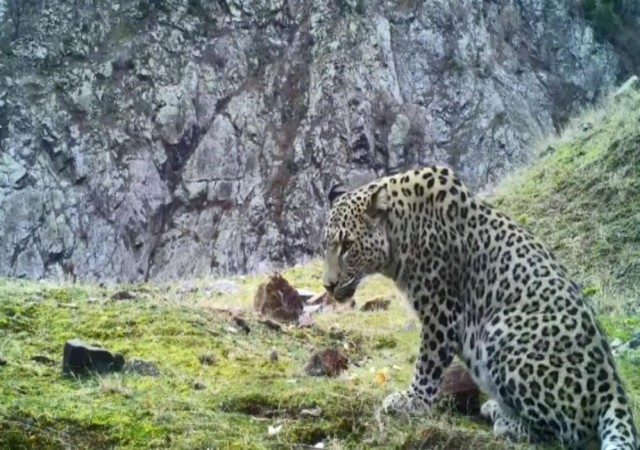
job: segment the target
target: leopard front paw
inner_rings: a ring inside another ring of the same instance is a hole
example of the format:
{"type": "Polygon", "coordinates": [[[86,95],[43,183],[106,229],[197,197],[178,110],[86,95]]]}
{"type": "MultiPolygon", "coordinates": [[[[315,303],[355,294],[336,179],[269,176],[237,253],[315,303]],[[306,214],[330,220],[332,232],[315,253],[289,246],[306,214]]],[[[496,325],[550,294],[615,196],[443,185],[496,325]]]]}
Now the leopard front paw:
{"type": "Polygon", "coordinates": [[[499,405],[497,401],[493,399],[489,399],[482,404],[480,411],[480,416],[494,424],[497,418],[501,417],[501,410],[499,405]]]}
{"type": "Polygon", "coordinates": [[[396,392],[386,397],[382,405],[382,410],[387,414],[400,413],[406,414],[425,413],[430,409],[427,404],[410,391],[403,391],[401,392],[396,392]]]}

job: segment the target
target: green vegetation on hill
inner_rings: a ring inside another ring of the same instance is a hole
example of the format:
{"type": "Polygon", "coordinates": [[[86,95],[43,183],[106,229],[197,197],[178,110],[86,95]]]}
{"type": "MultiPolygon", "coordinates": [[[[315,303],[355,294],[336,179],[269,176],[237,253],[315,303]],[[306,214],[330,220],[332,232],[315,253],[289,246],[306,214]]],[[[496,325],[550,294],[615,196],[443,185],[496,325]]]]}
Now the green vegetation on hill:
{"type": "Polygon", "coordinates": [[[559,139],[550,142],[539,159],[511,176],[498,188],[490,202],[504,210],[544,240],[583,285],[585,294],[592,296],[597,306],[637,316],[640,306],[640,92],[629,90],[626,94],[607,101],[605,105],[591,110],[572,121],[559,139]]]}
{"type": "MultiPolygon", "coordinates": [[[[171,285],[112,286],[64,285],[0,279],[0,354],[8,363],[0,368],[0,449],[141,449],[145,448],[216,449],[308,448],[322,442],[327,449],[459,448],[492,449],[523,448],[493,437],[489,427],[447,411],[420,418],[377,418],[376,409],[388,393],[405,387],[410,381],[419,338],[416,323],[391,283],[379,277],[368,278],[355,297],[358,304],[382,294],[393,301],[390,310],[366,313],[356,310],[317,314],[313,327],[286,327],[279,332],[257,321],[250,308],[260,277],[238,278],[239,294],[217,294],[209,288],[215,279],[171,285]],[[161,376],[152,377],[123,373],[73,379],[61,375],[61,358],[64,341],[74,337],[124,354],[126,359],[139,358],[157,363],[161,376]],[[312,352],[325,348],[338,348],[350,358],[349,370],[337,378],[309,377],[303,369],[312,352]],[[247,335],[233,319],[232,308],[239,308],[251,331],[247,335]],[[112,300],[115,291],[128,290],[134,299],[112,300]],[[279,357],[274,361],[270,354],[275,350],[279,357]]],[[[601,322],[611,338],[626,340],[640,329],[639,301],[640,281],[640,94],[633,93],[575,120],[561,138],[548,145],[543,156],[501,185],[491,201],[543,238],[576,275],[598,308],[601,322]]],[[[640,356],[637,351],[620,356],[617,364],[630,392],[637,421],[640,417],[640,356]]],[[[283,272],[295,287],[321,291],[321,266],[316,263],[283,272]]]]}
{"type": "MultiPolygon", "coordinates": [[[[518,448],[493,438],[488,428],[482,429],[463,417],[447,414],[415,420],[388,419],[381,430],[374,413],[387,393],[405,387],[410,380],[418,343],[418,330],[407,325],[408,313],[389,282],[376,276],[366,282],[356,299],[361,304],[382,292],[392,299],[391,310],[365,313],[358,310],[326,313],[314,316],[315,325],[307,328],[292,327],[277,332],[261,323],[251,314],[251,300],[261,278],[236,279],[242,291],[234,295],[215,295],[206,288],[214,280],[203,280],[193,286],[117,286],[109,289],[89,286],[58,286],[24,281],[0,280],[0,355],[9,362],[0,368],[0,449],[91,449],[124,448],[229,449],[308,448],[323,441],[325,448],[413,448],[421,442],[432,442],[436,448],[457,449],[462,441],[480,449],[518,448]],[[158,378],[122,373],[74,379],[61,375],[61,358],[64,341],[76,337],[124,354],[126,359],[139,358],[157,363],[161,374],[158,378]],[[338,378],[310,377],[303,370],[314,350],[337,348],[350,358],[350,369],[338,378]],[[229,309],[240,307],[251,331],[247,335],[235,323],[229,309]],[[113,293],[124,288],[135,296],[132,300],[112,300],[113,293]],[[43,364],[30,359],[37,355],[52,359],[53,364],[43,364]],[[277,435],[269,435],[269,427],[282,427],[277,435]],[[276,362],[269,357],[274,349],[279,354],[276,362]],[[201,356],[213,361],[203,365],[201,356]]],[[[284,276],[295,285],[320,290],[320,264],[284,271],[284,276]]]]}

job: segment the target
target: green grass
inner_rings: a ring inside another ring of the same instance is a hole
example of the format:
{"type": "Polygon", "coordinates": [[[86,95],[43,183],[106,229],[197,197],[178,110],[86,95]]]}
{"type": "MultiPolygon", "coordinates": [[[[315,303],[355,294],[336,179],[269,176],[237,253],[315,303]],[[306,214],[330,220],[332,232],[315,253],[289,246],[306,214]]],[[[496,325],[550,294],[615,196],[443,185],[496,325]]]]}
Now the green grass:
{"type": "MultiPolygon", "coordinates": [[[[200,280],[197,292],[180,293],[180,286],[128,286],[136,300],[110,300],[116,288],[75,285],[52,285],[16,280],[0,280],[0,353],[9,363],[0,369],[0,449],[85,448],[165,448],[188,449],[223,448],[304,448],[324,441],[326,448],[462,448],[500,449],[521,448],[493,437],[488,426],[445,410],[424,418],[378,418],[375,413],[385,395],[409,384],[418,342],[418,332],[407,324],[414,319],[393,286],[379,276],[367,280],[355,298],[359,304],[382,293],[393,301],[389,311],[364,313],[357,310],[345,310],[316,315],[316,325],[309,328],[286,327],[283,331],[272,330],[255,319],[249,306],[260,278],[237,279],[242,291],[236,295],[215,295],[204,289],[213,280],[200,280]],[[60,362],[64,341],[74,337],[123,353],[127,359],[140,358],[157,363],[162,375],[157,378],[121,373],[76,379],[62,376],[60,364],[44,365],[30,359],[39,354],[60,362]],[[306,376],[303,368],[313,351],[322,348],[339,348],[351,359],[349,370],[337,378],[318,378],[306,376]],[[228,308],[240,308],[251,330],[247,335],[234,324],[228,308]],[[388,376],[388,381],[379,385],[374,375],[382,369],[388,376]],[[209,366],[200,363],[201,355],[214,355],[215,362],[209,366]],[[282,425],[279,435],[270,436],[267,427],[282,425]],[[205,383],[205,390],[195,390],[195,382],[205,383]],[[275,349],[279,360],[272,362],[269,356],[275,349]],[[308,410],[319,410],[319,416],[308,415],[308,410]]],[[[283,273],[296,286],[319,290],[321,269],[317,263],[283,273]]],[[[603,324],[612,337],[627,338],[639,326],[639,319],[605,314],[603,324]]],[[[620,360],[621,373],[632,390],[634,404],[640,404],[640,375],[631,356],[620,360]]]]}
{"type": "Polygon", "coordinates": [[[617,100],[609,100],[599,107],[588,111],[570,123],[561,137],[551,142],[543,151],[545,155],[531,165],[520,170],[499,186],[491,201],[542,238],[571,271],[599,310],[634,315],[640,314],[640,92],[631,92],[617,100]]]}
{"type": "MultiPolygon", "coordinates": [[[[418,420],[386,419],[381,428],[374,413],[385,395],[409,383],[418,342],[417,331],[404,329],[411,318],[392,285],[376,276],[365,283],[357,298],[360,304],[384,291],[394,301],[390,311],[363,313],[356,310],[339,311],[316,316],[316,325],[309,328],[286,328],[281,333],[259,323],[249,308],[260,278],[238,279],[242,292],[232,296],[210,294],[204,288],[213,280],[200,280],[198,292],[181,293],[177,287],[143,285],[126,287],[137,296],[135,300],[110,300],[117,289],[78,285],[54,285],[12,280],[0,280],[0,353],[9,363],[0,369],[0,449],[34,448],[176,448],[180,449],[229,448],[288,448],[325,442],[326,448],[409,448],[426,439],[445,448],[456,448],[462,438],[477,443],[478,448],[512,448],[509,444],[494,440],[486,427],[480,427],[459,416],[444,414],[418,420]],[[36,354],[60,361],[65,340],[76,337],[124,354],[126,358],[140,358],[156,362],[162,374],[157,378],[122,373],[76,379],[62,376],[60,365],[44,365],[30,360],[36,354]],[[349,370],[337,378],[314,378],[304,374],[304,366],[314,349],[339,348],[352,360],[349,370]],[[240,307],[252,331],[248,334],[231,331],[235,324],[225,308],[240,307]],[[199,363],[201,354],[214,354],[216,362],[210,366],[199,363]],[[384,369],[388,373],[389,381],[378,385],[374,373],[384,369]],[[268,426],[283,425],[276,437],[268,434],[268,426]],[[269,356],[273,349],[279,354],[278,362],[271,362],[269,356]],[[194,390],[195,382],[205,383],[206,390],[194,390]],[[318,417],[305,414],[305,410],[321,410],[318,417]]],[[[320,290],[320,265],[315,263],[306,268],[286,270],[285,277],[297,286],[320,290]]]]}
{"type": "MultiPolygon", "coordinates": [[[[446,411],[419,418],[380,418],[375,414],[384,396],[409,384],[418,345],[418,330],[407,325],[414,318],[391,283],[379,277],[368,278],[355,297],[359,305],[382,294],[392,300],[391,310],[365,313],[352,309],[316,315],[314,327],[272,330],[259,322],[250,308],[260,277],[236,278],[241,290],[237,295],[218,295],[207,289],[214,280],[204,279],[191,284],[195,291],[177,285],[137,285],[100,287],[89,285],[52,284],[0,279],[0,355],[9,362],[0,368],[0,449],[142,449],[146,448],[219,449],[307,448],[323,441],[326,448],[355,449],[429,448],[438,449],[494,449],[523,448],[493,437],[488,426],[446,411]],[[30,360],[38,354],[61,362],[63,343],[73,337],[123,353],[127,359],[140,358],[156,362],[162,374],[157,378],[122,373],[76,379],[62,376],[60,364],[46,365],[30,360]],[[350,359],[349,371],[336,378],[316,378],[305,375],[304,366],[315,349],[340,348],[350,359]],[[252,330],[248,335],[237,328],[228,310],[238,308],[252,330]],[[135,300],[110,300],[113,293],[123,289],[134,293],[135,300]],[[215,364],[202,365],[200,356],[214,354],[215,364]],[[388,374],[387,382],[376,383],[377,371],[388,374]],[[269,426],[282,426],[278,435],[269,436],[269,426]],[[268,357],[273,350],[280,355],[275,363],[268,357]],[[205,389],[195,389],[195,383],[205,384],[205,389]]],[[[640,330],[639,299],[640,259],[640,93],[587,113],[546,149],[545,154],[501,185],[491,201],[546,240],[584,286],[609,337],[625,340],[640,330]]],[[[640,417],[640,353],[625,354],[618,359],[619,370],[631,394],[637,421],[640,417]]],[[[321,268],[318,262],[285,271],[284,276],[296,287],[321,291],[321,268]]]]}

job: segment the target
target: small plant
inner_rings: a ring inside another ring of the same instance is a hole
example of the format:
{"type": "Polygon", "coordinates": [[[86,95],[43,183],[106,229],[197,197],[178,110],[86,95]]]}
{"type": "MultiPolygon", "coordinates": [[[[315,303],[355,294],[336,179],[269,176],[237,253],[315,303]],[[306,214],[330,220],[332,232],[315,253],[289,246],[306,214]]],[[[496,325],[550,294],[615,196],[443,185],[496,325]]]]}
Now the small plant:
{"type": "Polygon", "coordinates": [[[596,286],[589,286],[584,288],[583,288],[582,292],[585,297],[592,297],[598,293],[599,292],[599,288],[596,286]]]}
{"type": "Polygon", "coordinates": [[[465,68],[463,63],[458,59],[456,58],[452,58],[449,62],[449,66],[450,70],[459,75],[463,73],[465,68]]]}
{"type": "Polygon", "coordinates": [[[591,25],[598,36],[603,39],[612,40],[615,36],[622,24],[621,15],[623,2],[615,0],[584,0],[582,5],[584,17],[591,25]]]}

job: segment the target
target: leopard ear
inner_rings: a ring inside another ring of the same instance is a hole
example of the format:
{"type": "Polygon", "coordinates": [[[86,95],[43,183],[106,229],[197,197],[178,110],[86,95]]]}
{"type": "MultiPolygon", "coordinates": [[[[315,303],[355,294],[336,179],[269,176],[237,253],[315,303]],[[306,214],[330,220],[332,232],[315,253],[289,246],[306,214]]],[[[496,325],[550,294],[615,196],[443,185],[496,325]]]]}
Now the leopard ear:
{"type": "Polygon", "coordinates": [[[374,218],[384,216],[389,209],[390,203],[389,195],[385,184],[380,186],[378,186],[371,191],[371,195],[370,199],[369,204],[366,210],[366,213],[369,217],[374,218]]]}
{"type": "Polygon", "coordinates": [[[340,183],[335,183],[337,184],[332,185],[327,194],[330,205],[333,205],[336,199],[345,194],[347,191],[344,186],[340,183]]]}

